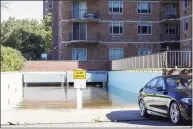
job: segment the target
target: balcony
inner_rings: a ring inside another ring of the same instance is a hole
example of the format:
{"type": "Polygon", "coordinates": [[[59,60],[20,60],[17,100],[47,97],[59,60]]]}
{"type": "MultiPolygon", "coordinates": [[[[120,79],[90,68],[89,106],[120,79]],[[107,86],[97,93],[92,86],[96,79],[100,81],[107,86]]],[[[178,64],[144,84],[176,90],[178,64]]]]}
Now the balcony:
{"type": "Polygon", "coordinates": [[[166,34],[164,35],[160,35],[160,37],[161,41],[170,42],[179,42],[180,38],[180,35],[176,34],[166,34]]]}
{"type": "Polygon", "coordinates": [[[126,35],[122,34],[124,35],[101,35],[101,41],[106,42],[136,42],[137,38],[139,40],[137,41],[146,42],[151,41],[152,40],[152,36],[148,35],[136,35],[135,37],[131,37],[131,36],[124,34],[126,35]]]}
{"type": "Polygon", "coordinates": [[[100,41],[100,33],[96,33],[95,35],[88,35],[87,33],[73,32],[69,34],[69,39],[70,43],[99,43],[100,41]]]}
{"type": "Polygon", "coordinates": [[[71,21],[76,22],[86,21],[89,22],[98,22],[100,19],[100,11],[98,10],[88,10],[74,9],[72,13],[71,15],[70,13],[71,17],[71,21]]]}
{"type": "Polygon", "coordinates": [[[161,3],[179,3],[179,0],[160,0],[161,3]]]}
{"type": "Polygon", "coordinates": [[[172,21],[170,22],[179,21],[179,14],[178,14],[175,12],[167,14],[167,13],[162,12],[161,14],[160,12],[160,21],[167,22],[172,21]]]}

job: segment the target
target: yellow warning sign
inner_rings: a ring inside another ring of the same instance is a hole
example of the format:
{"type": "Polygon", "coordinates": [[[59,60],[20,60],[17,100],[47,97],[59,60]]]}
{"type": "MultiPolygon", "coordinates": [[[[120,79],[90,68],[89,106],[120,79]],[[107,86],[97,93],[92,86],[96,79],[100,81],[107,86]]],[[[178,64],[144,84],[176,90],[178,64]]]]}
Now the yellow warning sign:
{"type": "Polygon", "coordinates": [[[86,70],[74,70],[74,79],[86,79],[86,70]]]}

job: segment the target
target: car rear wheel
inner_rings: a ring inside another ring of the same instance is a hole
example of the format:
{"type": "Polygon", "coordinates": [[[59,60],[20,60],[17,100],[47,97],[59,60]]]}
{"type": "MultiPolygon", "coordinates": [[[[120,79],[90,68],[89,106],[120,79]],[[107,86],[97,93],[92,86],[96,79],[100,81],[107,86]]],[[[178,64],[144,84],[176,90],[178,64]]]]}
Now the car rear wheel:
{"type": "Polygon", "coordinates": [[[176,102],[172,102],[171,106],[170,107],[170,118],[173,124],[179,124],[181,120],[181,116],[178,104],[176,102]]]}
{"type": "Polygon", "coordinates": [[[148,116],[147,111],[145,105],[145,103],[143,99],[141,99],[139,103],[140,113],[141,116],[143,117],[147,117],[148,116]]]}

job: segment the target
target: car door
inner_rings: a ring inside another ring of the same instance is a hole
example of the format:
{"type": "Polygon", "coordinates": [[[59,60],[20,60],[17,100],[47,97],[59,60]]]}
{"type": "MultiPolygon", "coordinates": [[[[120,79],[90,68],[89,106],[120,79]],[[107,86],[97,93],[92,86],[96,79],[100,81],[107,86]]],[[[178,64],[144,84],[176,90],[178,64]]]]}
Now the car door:
{"type": "Polygon", "coordinates": [[[156,88],[157,82],[158,82],[158,78],[155,78],[151,80],[147,85],[145,91],[145,93],[144,97],[145,95],[144,99],[146,106],[147,109],[150,110],[154,110],[153,103],[154,105],[154,96],[156,88]]]}
{"type": "Polygon", "coordinates": [[[155,111],[160,113],[161,114],[166,115],[167,113],[167,108],[168,108],[167,106],[170,100],[170,97],[168,95],[167,89],[165,81],[163,77],[160,77],[158,81],[155,93],[154,100],[154,105],[153,103],[154,109],[155,111]]]}

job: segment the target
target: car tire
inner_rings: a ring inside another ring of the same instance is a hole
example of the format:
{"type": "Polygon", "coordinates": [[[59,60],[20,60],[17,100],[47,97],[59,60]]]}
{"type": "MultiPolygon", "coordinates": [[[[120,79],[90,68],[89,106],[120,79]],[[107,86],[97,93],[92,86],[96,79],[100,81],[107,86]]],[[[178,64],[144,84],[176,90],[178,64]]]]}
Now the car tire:
{"type": "Polygon", "coordinates": [[[170,106],[169,112],[169,116],[172,123],[176,125],[180,124],[181,122],[181,115],[179,107],[177,103],[176,102],[172,102],[170,106]]]}
{"type": "Polygon", "coordinates": [[[145,106],[145,103],[143,99],[142,98],[139,102],[140,114],[142,117],[148,117],[150,115],[147,114],[147,110],[145,106]]]}

